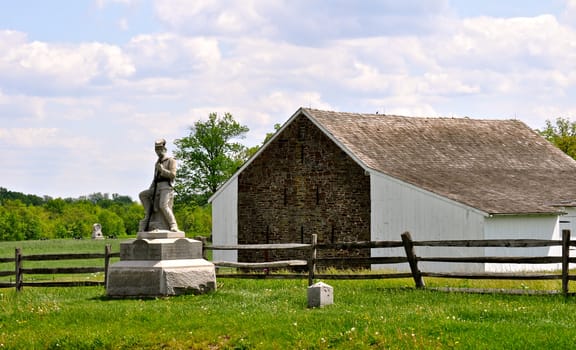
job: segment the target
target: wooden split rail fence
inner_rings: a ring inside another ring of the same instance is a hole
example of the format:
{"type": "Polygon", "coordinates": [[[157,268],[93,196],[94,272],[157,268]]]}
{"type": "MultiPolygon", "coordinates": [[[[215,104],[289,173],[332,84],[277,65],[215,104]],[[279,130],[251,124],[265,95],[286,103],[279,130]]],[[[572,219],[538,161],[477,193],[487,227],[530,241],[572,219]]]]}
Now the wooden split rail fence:
{"type": "Polygon", "coordinates": [[[16,248],[14,258],[0,258],[0,263],[14,263],[14,269],[9,271],[5,270],[0,271],[0,277],[13,276],[15,280],[8,282],[0,281],[0,288],[10,288],[15,287],[18,292],[24,287],[59,287],[80,286],[105,285],[106,281],[106,274],[111,258],[119,257],[120,253],[112,253],[110,245],[106,245],[104,253],[81,253],[59,254],[45,254],[23,255],[21,248],[16,248]],[[51,261],[74,260],[84,260],[86,259],[96,259],[103,260],[103,266],[83,267],[35,267],[29,268],[24,266],[26,261],[51,261]],[[55,280],[51,281],[25,280],[24,275],[77,275],[98,273],[102,271],[105,275],[104,281],[76,280],[55,280]]]}
{"type": "Polygon", "coordinates": [[[305,249],[309,251],[308,260],[291,260],[251,263],[216,261],[212,262],[218,267],[228,267],[253,270],[260,270],[264,273],[217,273],[218,277],[245,278],[308,278],[308,284],[312,285],[315,279],[380,279],[413,278],[416,288],[425,288],[425,283],[423,277],[438,277],[464,279],[509,280],[562,280],[561,292],[566,296],[569,292],[569,280],[576,280],[576,275],[570,275],[569,263],[576,263],[576,257],[570,257],[570,247],[576,247],[576,241],[570,241],[570,230],[562,230],[562,240],[518,239],[496,240],[475,240],[413,241],[408,231],[401,235],[402,241],[381,241],[317,244],[317,235],[312,235],[312,244],[267,244],[245,245],[219,245],[209,246],[204,243],[204,257],[208,250],[265,250],[305,249]],[[512,256],[424,257],[417,256],[414,247],[452,247],[456,248],[491,247],[508,248],[512,249],[521,248],[551,247],[559,245],[562,249],[562,256],[512,256]],[[561,272],[539,273],[527,273],[523,272],[511,273],[484,272],[472,273],[444,273],[420,271],[419,262],[470,263],[517,264],[561,264],[561,272]],[[374,264],[391,264],[408,263],[411,272],[399,273],[391,272],[362,274],[358,273],[346,274],[335,274],[317,273],[316,265],[320,262],[326,264],[344,261],[374,264]],[[360,258],[317,258],[317,251],[328,249],[344,250],[359,249],[365,248],[404,248],[405,256],[360,258]],[[305,266],[309,270],[307,275],[292,273],[278,273],[270,274],[270,269],[281,268],[288,269],[305,266]]]}
{"type": "MultiPolygon", "coordinates": [[[[569,295],[569,281],[576,281],[576,275],[570,275],[569,263],[576,263],[576,258],[570,257],[570,248],[576,246],[576,241],[570,241],[570,230],[563,230],[561,240],[516,239],[502,240],[462,240],[440,241],[413,241],[408,231],[401,235],[402,241],[380,241],[337,243],[317,243],[317,236],[313,234],[311,244],[267,244],[245,245],[209,245],[203,242],[203,255],[207,261],[208,251],[223,250],[286,250],[299,249],[308,251],[307,260],[288,260],[264,262],[238,262],[212,261],[218,268],[217,277],[246,278],[308,279],[308,284],[312,285],[316,279],[380,279],[413,278],[416,288],[425,288],[424,277],[435,277],[469,279],[546,280],[562,280],[562,294],[569,295]],[[560,256],[521,257],[517,256],[443,257],[421,257],[416,255],[414,247],[447,247],[464,248],[481,247],[520,248],[551,247],[560,245],[562,252],[560,256]],[[540,273],[443,273],[420,271],[419,262],[518,264],[561,264],[560,272],[540,273]],[[318,273],[316,266],[320,263],[327,265],[341,261],[382,265],[408,263],[411,272],[359,273],[318,273]],[[374,248],[404,248],[405,256],[397,256],[361,258],[338,258],[318,257],[318,250],[353,250],[374,248]],[[295,268],[306,269],[308,273],[270,273],[270,269],[284,269],[289,271],[295,268]],[[262,273],[242,273],[245,269],[262,271],[262,273]],[[226,272],[225,267],[239,269],[240,272],[226,272]]],[[[34,287],[105,285],[110,258],[119,257],[119,253],[112,253],[108,244],[103,254],[91,253],[28,255],[23,255],[20,249],[15,249],[15,258],[0,258],[0,263],[14,263],[14,269],[10,271],[0,271],[0,277],[14,276],[14,282],[4,282],[0,279],[0,288],[9,288],[14,287],[19,291],[25,286],[34,287]],[[52,261],[73,259],[104,259],[103,266],[91,267],[75,267],[29,268],[24,266],[23,261],[52,261]],[[59,274],[84,274],[104,272],[104,281],[75,280],[71,281],[26,281],[24,275],[59,274]]]]}

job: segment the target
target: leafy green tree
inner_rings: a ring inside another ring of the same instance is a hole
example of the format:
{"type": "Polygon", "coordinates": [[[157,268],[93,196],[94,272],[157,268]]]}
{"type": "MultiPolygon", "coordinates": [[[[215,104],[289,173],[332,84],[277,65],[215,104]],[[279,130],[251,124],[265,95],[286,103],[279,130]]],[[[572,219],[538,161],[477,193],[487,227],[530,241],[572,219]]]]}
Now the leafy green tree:
{"type": "Polygon", "coordinates": [[[255,154],[257,153],[259,149],[271,139],[281,127],[281,124],[276,123],[275,125],[274,123],[274,132],[267,133],[264,140],[261,145],[257,145],[246,149],[245,152],[244,157],[246,160],[250,158],[255,154]]]}
{"type": "MultiPolygon", "coordinates": [[[[113,205],[107,210],[114,212],[117,216],[121,218],[124,225],[124,229],[122,233],[130,235],[136,234],[139,229],[139,223],[144,217],[144,210],[142,205],[136,202],[132,202],[124,204],[120,202],[115,202],[117,203],[113,205]]],[[[107,234],[107,232],[103,232],[107,234]]]]}
{"type": "Polygon", "coordinates": [[[0,240],[11,241],[31,239],[38,239],[44,236],[44,227],[42,223],[42,210],[40,207],[36,207],[24,204],[19,198],[15,200],[6,200],[0,208],[0,240]]]}
{"type": "Polygon", "coordinates": [[[175,215],[179,224],[179,227],[189,235],[194,237],[197,236],[210,236],[212,225],[211,206],[207,205],[206,206],[188,205],[187,206],[179,205],[175,211],[175,215]]]}
{"type": "Polygon", "coordinates": [[[24,204],[18,199],[14,200],[6,199],[0,207],[0,239],[4,241],[10,241],[23,240],[24,236],[23,223],[20,219],[20,213],[24,207],[24,204]]]}
{"type": "Polygon", "coordinates": [[[244,138],[249,128],[235,121],[230,113],[226,113],[221,117],[216,113],[211,113],[206,121],[198,121],[191,127],[189,136],[174,141],[177,147],[174,155],[180,162],[178,173],[178,181],[175,189],[177,194],[176,201],[180,203],[194,203],[200,205],[206,204],[208,199],[237,169],[246,160],[245,155],[246,146],[233,141],[244,138]]]}
{"type": "Polygon", "coordinates": [[[54,215],[59,215],[63,213],[64,209],[67,205],[67,202],[60,198],[55,198],[57,199],[52,199],[46,202],[45,207],[48,212],[54,215]]]}
{"type": "Polygon", "coordinates": [[[93,224],[98,222],[98,218],[97,214],[99,208],[94,204],[87,201],[79,201],[65,207],[63,212],[58,219],[62,225],[57,236],[59,238],[70,238],[89,237],[91,234],[93,224]]]}
{"type": "Polygon", "coordinates": [[[18,200],[27,205],[40,205],[44,203],[44,199],[38,196],[34,195],[29,195],[17,192],[10,191],[0,186],[0,204],[7,200],[18,200]]]}
{"type": "Polygon", "coordinates": [[[558,117],[554,125],[550,120],[546,120],[546,127],[542,130],[537,130],[541,135],[569,156],[576,159],[576,122],[572,122],[567,118],[558,117]]]}
{"type": "Polygon", "coordinates": [[[110,236],[117,236],[126,234],[125,226],[123,220],[115,213],[111,211],[106,209],[101,209],[98,214],[98,223],[100,223],[102,227],[102,231],[105,235],[110,236]]]}

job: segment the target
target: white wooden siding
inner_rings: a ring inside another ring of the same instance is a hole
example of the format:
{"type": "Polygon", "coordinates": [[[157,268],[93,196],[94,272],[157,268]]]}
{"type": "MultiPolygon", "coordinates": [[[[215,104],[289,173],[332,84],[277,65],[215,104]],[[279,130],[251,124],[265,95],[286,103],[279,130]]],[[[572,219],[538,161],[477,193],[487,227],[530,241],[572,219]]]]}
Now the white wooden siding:
{"type": "MultiPolygon", "coordinates": [[[[537,216],[529,216],[509,215],[507,216],[494,216],[486,219],[485,232],[486,239],[535,239],[556,240],[561,239],[559,227],[559,217],[555,215],[537,216]]],[[[486,248],[486,256],[561,256],[561,247],[524,248],[486,248]]],[[[486,271],[491,272],[504,272],[527,271],[552,270],[560,268],[560,264],[486,264],[486,271]]]]}
{"type": "Polygon", "coordinates": [[[576,239],[576,208],[572,207],[568,207],[563,210],[567,213],[566,214],[559,217],[560,223],[560,232],[563,230],[567,229],[571,231],[571,239],[576,239]]]}
{"type": "MultiPolygon", "coordinates": [[[[429,192],[379,173],[371,172],[371,240],[401,240],[401,233],[409,231],[414,240],[482,239],[483,235],[485,213],[429,192]]],[[[416,254],[420,256],[455,256],[482,255],[482,248],[466,248],[466,252],[459,248],[439,248],[415,247],[416,254]]],[[[439,272],[462,271],[480,271],[484,268],[480,264],[422,263],[418,265],[422,271],[439,272]]],[[[391,249],[372,249],[372,256],[376,257],[387,256],[406,256],[403,249],[391,249]]],[[[405,271],[409,269],[406,263],[396,265],[374,265],[373,268],[381,268],[405,271]]]]}
{"type": "MultiPolygon", "coordinates": [[[[237,177],[227,183],[225,188],[221,189],[212,200],[212,239],[214,245],[237,245],[238,239],[238,184],[237,177]]],[[[237,252],[232,250],[219,251],[215,250],[213,253],[213,261],[226,261],[237,262],[237,252]]]]}
{"type": "MultiPolygon", "coordinates": [[[[566,207],[565,210],[566,214],[559,217],[560,225],[560,238],[563,230],[567,229],[571,231],[571,240],[576,240],[576,207],[566,207]]],[[[576,247],[570,247],[570,257],[576,257],[576,247]]],[[[570,268],[576,268],[576,264],[570,264],[570,268]]]]}

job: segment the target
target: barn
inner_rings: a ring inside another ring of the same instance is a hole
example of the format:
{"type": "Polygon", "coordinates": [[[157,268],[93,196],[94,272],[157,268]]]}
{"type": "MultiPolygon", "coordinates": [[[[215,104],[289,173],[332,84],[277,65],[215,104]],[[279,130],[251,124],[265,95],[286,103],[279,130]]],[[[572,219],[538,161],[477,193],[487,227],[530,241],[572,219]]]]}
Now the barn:
{"type": "MultiPolygon", "coordinates": [[[[213,243],[226,245],[267,243],[310,242],[311,234],[317,234],[319,243],[379,240],[400,240],[400,234],[408,230],[414,240],[494,239],[520,238],[525,239],[560,239],[561,229],[576,229],[576,162],[518,120],[488,120],[465,118],[426,118],[338,112],[299,108],[265,145],[248,161],[210,198],[213,214],[213,243]]],[[[422,256],[560,255],[559,248],[522,248],[518,253],[500,248],[471,248],[464,252],[458,248],[423,248],[415,252],[422,256]]],[[[506,271],[553,268],[558,266],[526,265],[465,264],[429,263],[421,267],[428,271],[506,271]]],[[[262,261],[283,258],[280,253],[266,253],[250,251],[214,251],[214,259],[230,261],[262,261]]],[[[401,250],[373,249],[350,252],[326,252],[334,256],[403,256],[401,250]]],[[[392,266],[402,270],[408,266],[392,266]]]]}

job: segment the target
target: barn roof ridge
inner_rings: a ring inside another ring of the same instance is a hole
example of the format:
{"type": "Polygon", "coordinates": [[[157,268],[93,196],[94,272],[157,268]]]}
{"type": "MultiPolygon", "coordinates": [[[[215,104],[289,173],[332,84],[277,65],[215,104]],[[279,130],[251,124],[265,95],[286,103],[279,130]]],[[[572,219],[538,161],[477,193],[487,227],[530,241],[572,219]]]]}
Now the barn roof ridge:
{"type": "Polygon", "coordinates": [[[466,122],[473,124],[476,123],[486,123],[490,124],[499,123],[518,123],[526,125],[523,121],[515,118],[496,118],[482,117],[460,116],[428,116],[406,115],[397,114],[375,113],[368,113],[346,112],[332,111],[309,108],[302,107],[299,111],[306,112],[310,116],[318,115],[318,113],[324,114],[333,117],[345,117],[374,118],[375,121],[386,118],[402,120],[408,122],[429,122],[433,123],[437,121],[443,121],[466,122]]]}

